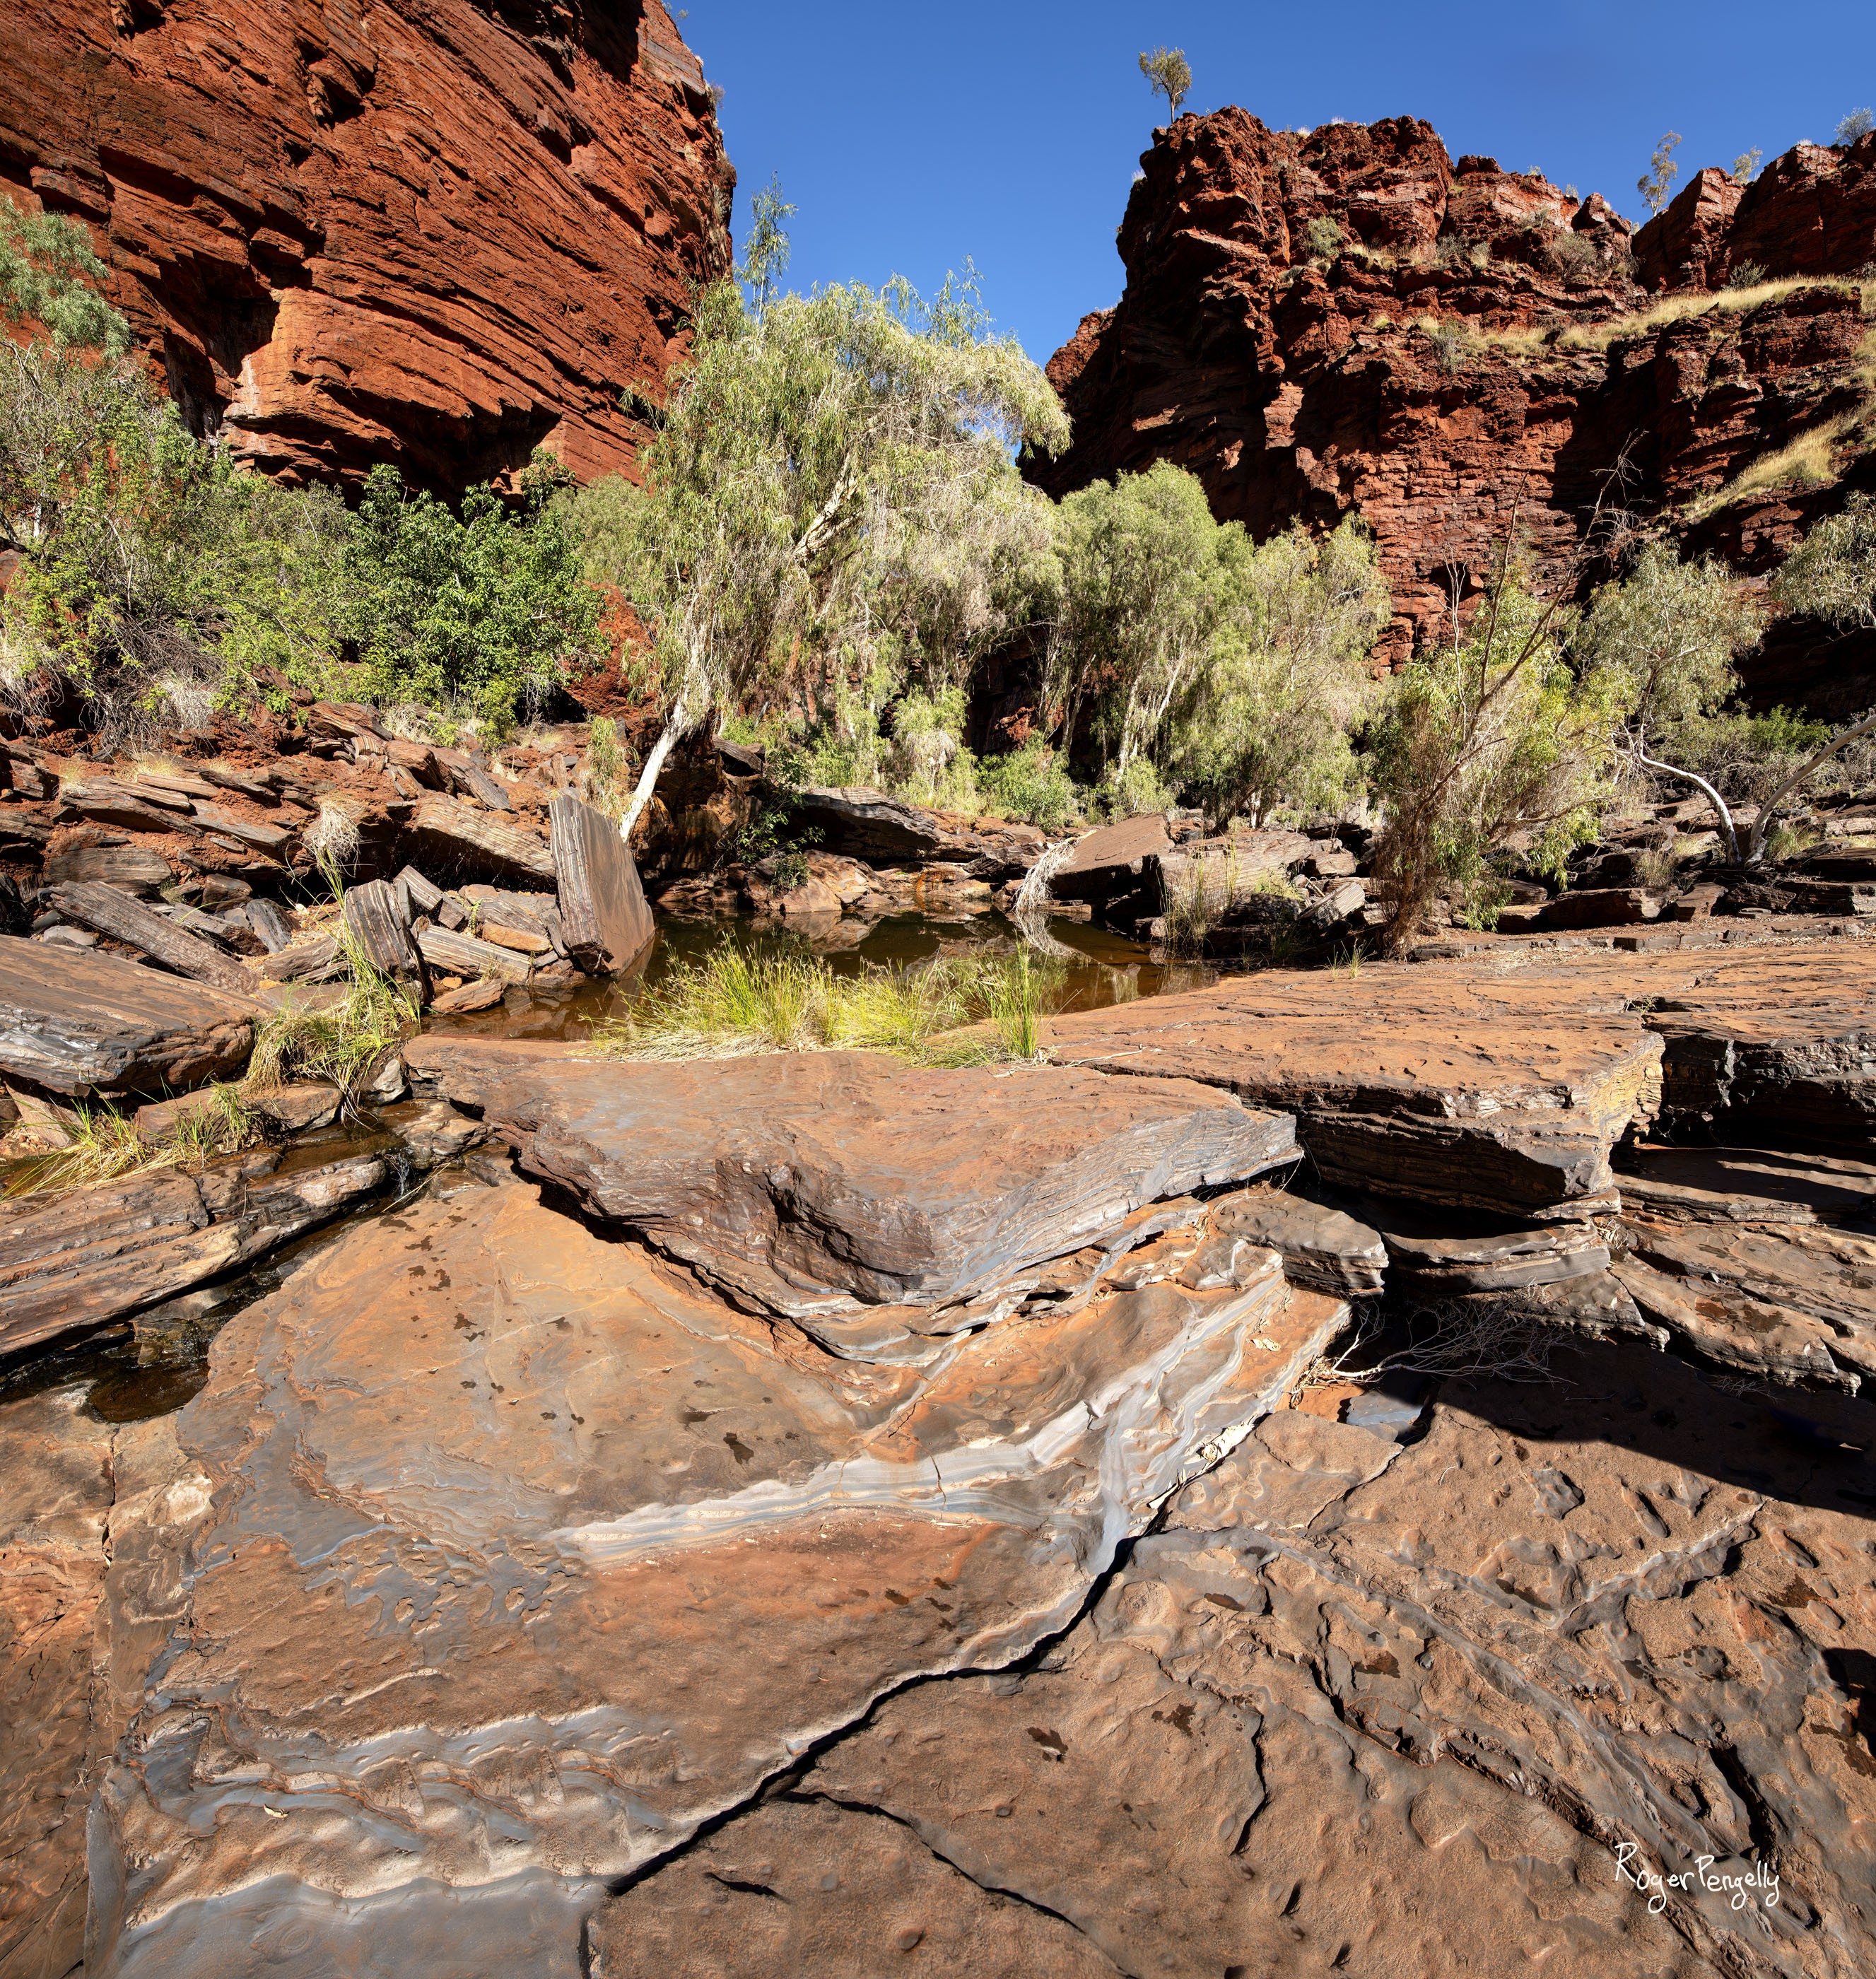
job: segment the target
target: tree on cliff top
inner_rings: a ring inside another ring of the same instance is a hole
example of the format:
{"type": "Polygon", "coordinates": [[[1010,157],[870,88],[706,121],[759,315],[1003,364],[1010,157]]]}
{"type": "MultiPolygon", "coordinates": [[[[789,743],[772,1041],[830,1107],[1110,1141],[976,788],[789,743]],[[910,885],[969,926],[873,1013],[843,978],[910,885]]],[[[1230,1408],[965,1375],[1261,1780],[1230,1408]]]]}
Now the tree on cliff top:
{"type": "Polygon", "coordinates": [[[1170,117],[1175,121],[1190,91],[1192,80],[1192,71],[1183,50],[1161,45],[1150,53],[1142,51],[1139,57],[1139,68],[1155,93],[1164,94],[1168,103],[1170,117]]]}
{"type": "Polygon", "coordinates": [[[1679,134],[1670,130],[1664,134],[1651,154],[1649,171],[1638,179],[1637,187],[1655,216],[1663,213],[1672,200],[1674,185],[1679,177],[1679,166],[1672,156],[1682,141],[1679,134]]]}
{"type": "Polygon", "coordinates": [[[1011,456],[1019,446],[1065,446],[1068,424],[1048,381],[1013,339],[992,336],[969,274],[926,302],[902,280],[774,297],[756,314],[733,282],[717,283],[699,297],[691,352],[646,456],[642,489],[612,477],[568,499],[593,576],[616,583],[651,631],[665,722],[621,822],[628,832],[649,799],[671,748],[729,712],[747,712],[821,674],[844,671],[885,630],[903,647],[952,639],[980,573],[960,551],[990,516],[1019,524],[1042,498],[1019,486],[1011,456]]]}

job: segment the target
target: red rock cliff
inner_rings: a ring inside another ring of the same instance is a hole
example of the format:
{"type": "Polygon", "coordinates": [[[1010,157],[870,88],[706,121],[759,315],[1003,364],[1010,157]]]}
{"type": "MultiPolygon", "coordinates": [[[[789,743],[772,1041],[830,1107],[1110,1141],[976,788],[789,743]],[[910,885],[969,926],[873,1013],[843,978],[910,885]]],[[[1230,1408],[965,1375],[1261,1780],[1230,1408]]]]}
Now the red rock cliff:
{"type": "Polygon", "coordinates": [[[375,459],[395,461],[413,481],[452,491],[517,467],[543,444],[582,477],[629,462],[643,429],[621,403],[628,389],[655,399],[681,332],[690,285],[727,269],[733,180],[700,67],[658,0],[35,0],[0,13],[0,187],[86,218],[114,271],[112,292],[195,429],[220,428],[240,457],[290,482],[355,478],[375,459]]]}
{"type": "Polygon", "coordinates": [[[1626,456],[1626,505],[1677,521],[1750,569],[1766,569],[1810,515],[1838,502],[1871,386],[1862,294],[1851,280],[1788,285],[1748,307],[1739,292],[1660,299],[1642,285],[1718,284],[1745,260],[1772,276],[1844,277],[1876,259],[1876,137],[1848,151],[1801,146],[1744,189],[1720,173],[1704,172],[1639,237],[1609,206],[1475,157],[1452,161],[1430,126],[1410,118],[1285,134],[1234,108],[1158,131],[1118,235],[1127,285],[1118,307],[1089,317],[1048,367],[1076,425],[1071,452],[1031,470],[1055,494],[1168,457],[1199,476],[1218,515],[1242,520],[1260,539],[1299,518],[1325,527],[1354,509],[1372,527],[1397,606],[1388,647],[1397,661],[1449,610],[1455,574],[1471,590],[1514,515],[1553,569],[1566,558],[1617,458],[1626,456]],[[1808,435],[1827,441],[1823,482],[1772,472],[1779,452],[1808,435]],[[1732,486],[1749,467],[1759,486],[1732,486]]]}

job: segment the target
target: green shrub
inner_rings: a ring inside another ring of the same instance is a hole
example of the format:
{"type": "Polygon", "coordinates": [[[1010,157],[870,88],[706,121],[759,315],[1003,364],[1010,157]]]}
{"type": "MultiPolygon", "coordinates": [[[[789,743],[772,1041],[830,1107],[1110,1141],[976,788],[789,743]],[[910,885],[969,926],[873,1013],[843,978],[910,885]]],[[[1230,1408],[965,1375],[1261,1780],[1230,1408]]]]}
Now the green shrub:
{"type": "Polygon", "coordinates": [[[1000,757],[979,758],[976,768],[979,791],[988,809],[1003,817],[1035,825],[1051,836],[1059,835],[1083,811],[1083,797],[1055,754],[1039,736],[1032,736],[1022,748],[1000,757]]]}
{"type": "Polygon", "coordinates": [[[1305,245],[1311,258],[1325,262],[1332,262],[1343,250],[1346,241],[1343,227],[1333,218],[1327,214],[1317,216],[1308,223],[1304,231],[1305,245]]]}
{"type": "Polygon", "coordinates": [[[564,513],[549,502],[559,477],[542,461],[524,479],[524,506],[512,512],[490,489],[471,489],[456,513],[428,493],[410,493],[394,469],[380,464],[368,476],[345,557],[350,629],[359,649],[366,698],[386,707],[410,701],[469,714],[496,736],[507,732],[522,712],[531,715],[572,667],[591,652],[598,637],[599,597],[585,580],[584,559],[564,513]]]}

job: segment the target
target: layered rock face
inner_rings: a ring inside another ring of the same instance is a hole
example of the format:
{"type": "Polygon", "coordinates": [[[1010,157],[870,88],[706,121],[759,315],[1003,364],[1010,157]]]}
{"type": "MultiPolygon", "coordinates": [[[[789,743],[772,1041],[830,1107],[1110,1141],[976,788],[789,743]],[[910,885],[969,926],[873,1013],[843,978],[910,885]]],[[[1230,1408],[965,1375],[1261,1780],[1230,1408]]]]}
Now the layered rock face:
{"type": "Polygon", "coordinates": [[[1240,519],[1260,539],[1300,519],[1320,528],[1357,511],[1374,530],[1397,612],[1386,647],[1397,662],[1470,594],[1515,517],[1546,569],[1562,568],[1602,494],[1649,512],[1664,510],[1752,570],[1766,569],[1813,515],[1841,502],[1841,489],[1773,487],[1705,509],[1743,470],[1866,403],[1862,296],[1850,277],[1876,257],[1876,138],[1845,151],[1800,146],[1743,191],[1723,174],[1705,171],[1639,237],[1608,205],[1474,156],[1452,161],[1430,126],[1411,118],[1281,133],[1231,108],[1158,132],[1118,235],[1127,287],[1117,307],[1089,316],[1048,367],[1076,426],[1071,451],[1030,471],[1053,494],[1168,458],[1198,475],[1219,517],[1240,519]],[[1734,290],[1687,305],[1658,303],[1640,284],[1719,287],[1749,261],[1768,276],[1821,278],[1764,297],[1734,290]]]}
{"type": "Polygon", "coordinates": [[[452,492],[521,467],[543,445],[582,477],[628,464],[643,430],[624,394],[657,396],[681,338],[689,286],[727,269],[733,181],[701,69],[659,0],[440,0],[358,7],[345,0],[230,5],[209,0],[30,0],[0,21],[0,189],[87,220],[114,273],[111,293],[194,429],[220,431],[239,459],[290,482],[357,478],[376,460],[393,462],[413,481],[452,492]]]}

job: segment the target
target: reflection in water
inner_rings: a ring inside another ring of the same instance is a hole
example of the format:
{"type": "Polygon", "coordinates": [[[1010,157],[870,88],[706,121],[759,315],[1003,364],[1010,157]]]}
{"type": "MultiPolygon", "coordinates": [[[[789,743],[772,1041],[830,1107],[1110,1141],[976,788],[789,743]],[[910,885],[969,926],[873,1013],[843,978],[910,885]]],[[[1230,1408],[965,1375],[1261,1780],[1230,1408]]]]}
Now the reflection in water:
{"type": "MultiPolygon", "coordinates": [[[[621,1019],[635,996],[679,964],[698,961],[728,941],[746,951],[808,953],[823,957],[837,974],[1011,952],[1023,943],[1016,924],[996,913],[944,920],[907,913],[870,922],[847,917],[810,934],[747,919],[723,922],[659,917],[659,939],[634,976],[552,993],[511,989],[502,1002],[485,1012],[433,1023],[454,1034],[583,1042],[593,1026],[621,1019]]],[[[76,1385],[88,1387],[90,1407],[114,1424],[147,1419],[180,1409],[206,1382],[209,1346],[230,1319],[278,1285],[310,1251],[332,1241],[350,1222],[385,1212],[383,1198],[216,1285],[195,1289],[69,1346],[31,1350],[0,1369],[0,1404],[19,1394],[76,1385]]],[[[1090,1009],[1208,984],[1220,973],[1215,964],[1154,963],[1145,946],[1071,918],[1050,917],[1046,930],[1063,971],[1066,1009],[1090,1009]]],[[[276,1175],[391,1143],[403,1108],[322,1131],[286,1150],[276,1175]]]]}
{"type": "MultiPolygon", "coordinates": [[[[501,1004],[465,1017],[434,1019],[434,1028],[463,1035],[578,1041],[594,1026],[618,1022],[642,989],[655,986],[674,965],[698,962],[728,943],[747,953],[796,953],[820,957],[839,976],[857,976],[871,967],[912,967],[936,960],[997,955],[1023,946],[1023,934],[1014,923],[998,913],[948,920],[909,913],[870,922],[847,916],[808,933],[744,917],[723,922],[659,916],[659,937],[639,972],[614,982],[586,983],[558,993],[511,989],[501,1004]]],[[[1215,963],[1155,963],[1146,946],[1075,919],[1051,916],[1045,924],[1051,950],[1062,963],[1066,1009],[1090,1009],[1208,985],[1221,973],[1215,963]]]]}

